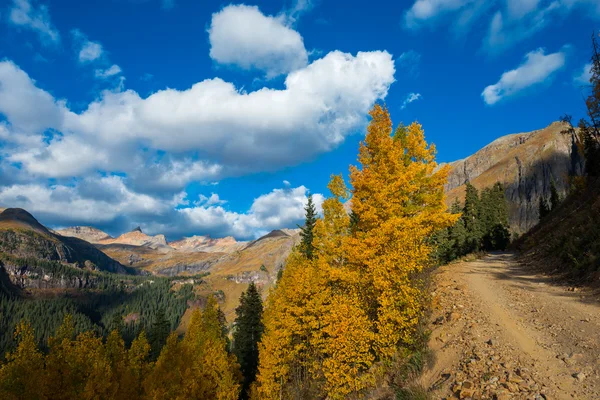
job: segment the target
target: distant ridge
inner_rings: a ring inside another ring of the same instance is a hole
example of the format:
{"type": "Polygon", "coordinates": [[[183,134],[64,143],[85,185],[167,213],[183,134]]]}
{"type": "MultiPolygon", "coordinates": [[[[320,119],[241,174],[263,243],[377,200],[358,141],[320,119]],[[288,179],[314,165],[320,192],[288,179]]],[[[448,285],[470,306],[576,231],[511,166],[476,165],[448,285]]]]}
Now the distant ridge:
{"type": "Polygon", "coordinates": [[[0,214],[0,227],[2,226],[7,227],[11,226],[16,227],[29,228],[43,234],[51,235],[51,232],[45,227],[38,222],[30,213],[23,209],[19,208],[8,208],[3,210],[0,214]]]}
{"type": "Polygon", "coordinates": [[[93,227],[87,226],[76,226],[57,230],[54,232],[63,236],[76,237],[80,239],[85,240],[91,243],[98,243],[103,240],[112,239],[112,237],[106,233],[100,230],[93,227]]]}
{"type": "Polygon", "coordinates": [[[128,271],[125,267],[102,252],[86,241],[75,237],[62,236],[51,232],[37,221],[29,212],[19,208],[9,208],[0,213],[0,252],[19,258],[55,261],[72,264],[92,269],[124,273],[128,271]]]}

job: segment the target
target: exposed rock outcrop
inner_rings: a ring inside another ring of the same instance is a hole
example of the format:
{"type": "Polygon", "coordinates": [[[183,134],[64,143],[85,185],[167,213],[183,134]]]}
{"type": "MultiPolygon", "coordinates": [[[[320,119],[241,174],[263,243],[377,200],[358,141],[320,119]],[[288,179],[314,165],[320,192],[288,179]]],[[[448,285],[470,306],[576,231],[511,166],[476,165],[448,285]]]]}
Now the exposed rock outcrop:
{"type": "Polygon", "coordinates": [[[540,195],[549,197],[551,179],[555,180],[559,192],[564,196],[568,189],[568,175],[573,174],[582,174],[584,162],[573,143],[570,135],[561,132],[567,127],[558,121],[543,129],[527,133],[512,134],[497,139],[468,158],[450,163],[451,170],[446,187],[448,204],[452,203],[457,197],[463,202],[465,182],[469,181],[479,189],[490,187],[496,182],[504,183],[506,196],[509,203],[509,220],[512,230],[519,233],[525,232],[539,221],[538,208],[540,195]]]}
{"type": "Polygon", "coordinates": [[[75,226],[57,230],[54,232],[62,236],[75,237],[86,241],[90,243],[98,243],[104,240],[108,240],[113,238],[106,233],[100,230],[93,227],[87,226],[75,226]]]}
{"type": "Polygon", "coordinates": [[[193,236],[169,243],[170,246],[180,251],[193,252],[219,252],[228,253],[242,248],[248,243],[244,242],[238,242],[231,236],[219,239],[214,239],[209,236],[193,236]]]}
{"type": "Polygon", "coordinates": [[[123,234],[116,238],[105,239],[97,242],[104,245],[111,244],[120,244],[138,246],[144,246],[165,251],[173,250],[167,243],[166,237],[161,234],[154,236],[149,236],[142,232],[141,228],[138,227],[130,232],[123,234]]]}

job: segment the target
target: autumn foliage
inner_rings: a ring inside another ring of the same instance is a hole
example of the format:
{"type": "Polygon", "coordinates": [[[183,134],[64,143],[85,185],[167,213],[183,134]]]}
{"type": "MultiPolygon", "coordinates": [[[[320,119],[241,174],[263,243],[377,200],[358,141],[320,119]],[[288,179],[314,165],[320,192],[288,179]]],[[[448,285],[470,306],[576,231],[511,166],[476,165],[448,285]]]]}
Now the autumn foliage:
{"type": "Polygon", "coordinates": [[[7,355],[6,363],[0,366],[0,398],[8,400],[16,399],[54,399],[58,400],[93,399],[206,399],[237,400],[239,393],[241,376],[234,356],[226,352],[226,343],[216,301],[211,297],[204,311],[194,310],[188,331],[182,341],[172,332],[155,364],[149,361],[150,345],[143,331],[127,349],[117,330],[109,334],[105,341],[91,330],[75,336],[73,320],[69,315],[54,337],[50,340],[48,354],[43,354],[38,348],[32,328],[26,323],[18,324],[16,331],[18,345],[15,351],[7,355]]]}
{"type": "Polygon", "coordinates": [[[407,127],[399,126],[394,133],[388,111],[377,104],[370,113],[371,119],[365,140],[361,145],[358,160],[361,167],[350,167],[351,191],[347,188],[341,176],[333,176],[329,185],[332,196],[323,203],[323,217],[315,224],[313,244],[316,251],[310,260],[297,250],[288,259],[285,271],[277,287],[268,299],[264,316],[265,331],[261,345],[259,372],[254,395],[259,399],[292,398],[342,398],[363,393],[376,383],[399,350],[412,344],[422,310],[422,295],[416,276],[430,261],[431,248],[429,239],[434,233],[455,223],[458,217],[447,212],[443,189],[448,173],[447,167],[438,168],[435,162],[435,148],[426,143],[421,125],[414,123],[407,127]],[[343,206],[349,199],[351,204],[351,215],[343,206]]]}

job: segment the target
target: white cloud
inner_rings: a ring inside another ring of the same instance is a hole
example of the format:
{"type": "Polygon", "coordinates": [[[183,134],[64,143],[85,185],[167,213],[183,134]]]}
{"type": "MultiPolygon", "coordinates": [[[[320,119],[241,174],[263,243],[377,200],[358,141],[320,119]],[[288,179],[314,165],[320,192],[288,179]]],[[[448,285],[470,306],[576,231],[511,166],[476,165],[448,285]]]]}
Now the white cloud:
{"type": "Polygon", "coordinates": [[[13,5],[11,9],[9,18],[11,23],[18,26],[32,30],[38,34],[43,44],[60,42],[60,35],[57,29],[52,25],[47,7],[43,5],[36,6],[35,0],[13,0],[13,5]]]}
{"type": "Polygon", "coordinates": [[[212,59],[221,64],[233,65],[246,70],[256,69],[266,73],[267,78],[271,78],[297,70],[306,66],[308,62],[308,54],[304,46],[303,38],[299,33],[285,25],[285,17],[265,16],[256,6],[236,5],[229,5],[213,15],[209,29],[210,55],[212,59]]]}
{"type": "Polygon", "coordinates": [[[95,72],[95,77],[105,79],[119,74],[123,71],[121,69],[118,65],[114,64],[112,66],[107,69],[104,70],[100,69],[96,69],[95,72]]]}
{"type": "MultiPolygon", "coordinates": [[[[141,226],[145,232],[152,234],[164,233],[173,238],[198,234],[209,234],[215,237],[234,236],[239,239],[253,239],[274,229],[293,228],[304,219],[307,200],[308,188],[301,186],[296,188],[276,189],[255,199],[249,209],[243,213],[227,210],[224,206],[227,202],[214,193],[209,197],[200,195],[199,201],[190,206],[181,192],[171,197],[161,198],[135,192],[128,187],[125,177],[111,176],[99,178],[89,178],[71,186],[61,185],[45,186],[37,184],[15,184],[0,188],[0,205],[4,206],[25,208],[43,223],[56,227],[84,224],[100,227],[113,227],[115,235],[134,226],[141,226]]],[[[324,198],[321,194],[313,194],[313,200],[319,212],[324,198]]]]}
{"type": "Polygon", "coordinates": [[[199,197],[199,201],[194,204],[197,206],[205,205],[203,206],[221,205],[227,203],[227,201],[225,200],[220,199],[219,195],[215,193],[211,193],[210,197],[205,196],[201,194],[199,197]]]}
{"type": "Polygon", "coordinates": [[[576,9],[584,10],[588,16],[600,18],[600,3],[596,0],[416,0],[410,8],[404,13],[404,23],[407,28],[415,30],[427,26],[438,25],[441,20],[451,25],[454,32],[463,35],[467,33],[476,22],[484,22],[488,27],[488,32],[484,39],[482,44],[485,51],[492,54],[497,54],[517,43],[525,40],[563,18],[576,9]]]}
{"type": "Polygon", "coordinates": [[[291,7],[289,9],[285,10],[283,14],[286,16],[287,25],[294,25],[301,16],[305,13],[310,11],[314,6],[314,0],[294,0],[291,7]]]}
{"type": "Polygon", "coordinates": [[[559,52],[545,55],[544,49],[540,48],[527,54],[523,63],[515,69],[503,73],[500,79],[496,84],[486,87],[482,93],[482,96],[486,104],[491,105],[495,104],[504,98],[512,96],[528,88],[542,83],[548,79],[557,71],[563,67],[565,63],[565,52],[559,52]]]}
{"type": "Polygon", "coordinates": [[[403,103],[401,107],[401,109],[405,109],[407,106],[409,104],[420,99],[422,97],[420,93],[410,93],[406,98],[403,103]]]}
{"type": "Polygon", "coordinates": [[[90,64],[95,65],[94,76],[99,79],[107,79],[119,75],[122,71],[120,67],[115,64],[111,64],[107,53],[99,42],[92,41],[81,31],[77,29],[73,29],[71,32],[72,34],[77,53],[78,61],[82,64],[90,64]]]}
{"type": "Polygon", "coordinates": [[[63,102],[57,101],[47,92],[37,87],[35,82],[26,73],[13,63],[9,61],[2,61],[0,65],[0,113],[6,116],[17,133],[25,132],[32,134],[40,133],[49,128],[57,129],[61,127],[64,114],[63,102]]]}
{"type": "Polygon", "coordinates": [[[69,225],[74,223],[78,224],[82,223],[99,225],[111,222],[119,218],[125,217],[135,220],[139,218],[149,216],[153,213],[158,216],[170,213],[179,201],[179,196],[168,200],[161,200],[148,195],[133,192],[127,188],[123,178],[114,176],[97,179],[91,179],[87,181],[87,193],[81,191],[82,186],[53,185],[48,187],[37,184],[16,184],[11,186],[0,188],[0,204],[7,206],[24,208],[40,218],[44,223],[69,225]]]}
{"type": "MultiPolygon", "coordinates": [[[[214,193],[191,204],[184,189],[191,182],[214,186],[220,179],[265,171],[272,171],[306,161],[339,145],[346,137],[363,129],[367,122],[368,111],[376,101],[385,98],[394,79],[395,67],[391,54],[384,51],[360,52],[354,55],[333,51],[309,64],[304,64],[288,73],[280,89],[263,88],[249,92],[219,78],[203,80],[184,90],[168,89],[158,91],[146,97],[122,87],[104,91],[81,112],[70,109],[66,100],[56,99],[11,61],[0,61],[0,158],[0,205],[26,208],[50,225],[90,224],[114,230],[140,225],[150,232],[164,233],[174,236],[205,232],[216,236],[233,235],[239,238],[251,238],[272,229],[292,227],[303,220],[307,188],[293,188],[289,185],[258,197],[246,212],[228,211],[226,201],[214,193]]],[[[107,54],[103,54],[89,62],[104,75],[111,69],[107,54]]],[[[315,194],[315,202],[320,205],[323,197],[315,194]]]]}
{"type": "Polygon", "coordinates": [[[24,169],[36,176],[56,177],[81,176],[97,171],[126,173],[143,181],[150,177],[154,185],[139,184],[151,190],[182,187],[191,180],[213,181],[228,176],[236,176],[294,165],[335,147],[349,135],[365,126],[367,112],[376,100],[385,98],[395,72],[391,55],[385,52],[359,53],[355,56],[338,52],[334,52],[287,76],[284,90],[264,88],[250,93],[237,90],[234,85],[217,78],[200,82],[185,90],[166,89],[144,98],[134,91],[105,91],[80,114],[68,109],[63,101],[57,101],[47,92],[38,88],[27,74],[10,61],[0,62],[0,111],[6,118],[12,133],[40,134],[49,127],[56,131],[49,140],[38,140],[38,146],[21,146],[11,151],[10,160],[22,163],[24,169]],[[168,157],[161,159],[155,155],[166,152],[168,157]]]}
{"type": "MultiPolygon", "coordinates": [[[[304,185],[296,188],[286,189],[275,189],[271,192],[260,196],[254,200],[252,205],[246,213],[240,213],[228,211],[219,205],[183,208],[178,211],[193,232],[195,228],[199,231],[219,231],[221,236],[230,235],[240,238],[251,238],[263,235],[272,229],[293,228],[304,219],[308,190],[304,185]]],[[[313,194],[313,200],[319,212],[324,198],[321,194],[313,194]]]]}
{"type": "Polygon", "coordinates": [[[93,61],[101,57],[103,53],[102,47],[100,43],[87,40],[83,45],[80,51],[78,56],[80,62],[88,62],[93,61]]]}
{"type": "Polygon", "coordinates": [[[574,80],[576,84],[583,85],[590,85],[590,80],[592,76],[592,63],[588,63],[583,66],[583,67],[580,72],[574,76],[574,80]]]}
{"type": "Polygon", "coordinates": [[[405,26],[411,29],[417,29],[426,23],[436,20],[441,17],[455,12],[459,12],[465,15],[462,22],[467,22],[467,16],[479,7],[483,0],[416,0],[410,9],[405,13],[404,18],[405,26]]]}

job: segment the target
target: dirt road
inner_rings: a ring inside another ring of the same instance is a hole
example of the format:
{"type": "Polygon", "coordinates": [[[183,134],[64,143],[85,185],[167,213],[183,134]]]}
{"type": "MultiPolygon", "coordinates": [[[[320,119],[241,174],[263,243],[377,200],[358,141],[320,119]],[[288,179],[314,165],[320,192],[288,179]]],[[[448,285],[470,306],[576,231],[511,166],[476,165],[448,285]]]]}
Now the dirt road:
{"type": "Polygon", "coordinates": [[[600,303],[596,302],[597,296],[564,286],[553,285],[548,278],[529,271],[515,262],[513,254],[504,253],[490,255],[478,261],[457,263],[440,268],[434,277],[432,332],[430,344],[435,360],[422,376],[421,383],[432,391],[434,398],[545,399],[600,399],[600,303]]]}

